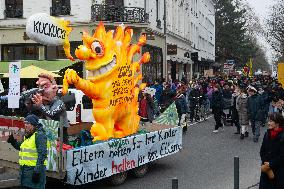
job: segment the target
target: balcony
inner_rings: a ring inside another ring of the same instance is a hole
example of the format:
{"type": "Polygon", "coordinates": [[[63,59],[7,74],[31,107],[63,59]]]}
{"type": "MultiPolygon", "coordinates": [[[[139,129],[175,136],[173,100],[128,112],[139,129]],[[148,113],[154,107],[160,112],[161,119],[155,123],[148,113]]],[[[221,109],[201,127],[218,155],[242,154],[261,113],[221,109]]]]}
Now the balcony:
{"type": "Polygon", "coordinates": [[[51,7],[50,8],[50,15],[53,16],[67,15],[71,15],[70,14],[71,9],[70,6],[53,6],[51,7]]]}
{"type": "Polygon", "coordinates": [[[110,5],[94,4],[93,4],[91,8],[91,17],[92,21],[106,21],[115,22],[134,23],[147,23],[148,21],[148,14],[146,13],[144,8],[134,7],[127,7],[110,5]]]}
{"type": "Polygon", "coordinates": [[[8,10],[7,8],[4,12],[5,16],[5,18],[22,18],[23,16],[23,10],[18,8],[10,8],[8,10]]]}

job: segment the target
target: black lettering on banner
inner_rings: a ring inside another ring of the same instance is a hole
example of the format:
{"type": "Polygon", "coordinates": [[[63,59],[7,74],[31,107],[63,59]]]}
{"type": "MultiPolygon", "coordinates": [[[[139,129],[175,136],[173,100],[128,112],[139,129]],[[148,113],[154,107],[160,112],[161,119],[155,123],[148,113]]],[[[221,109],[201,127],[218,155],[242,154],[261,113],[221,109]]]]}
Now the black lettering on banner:
{"type": "Polygon", "coordinates": [[[72,163],[73,168],[74,167],[78,165],[78,161],[77,163],[76,160],[75,154],[80,152],[80,150],[74,150],[73,153],[72,158],[73,156],[72,163]]]}
{"type": "Polygon", "coordinates": [[[64,39],[65,39],[66,30],[65,32],[65,30],[61,30],[61,38],[64,39]]]}
{"type": "Polygon", "coordinates": [[[49,29],[50,37],[54,37],[54,30],[55,26],[52,24],[53,25],[49,25],[49,29]]]}
{"type": "Polygon", "coordinates": [[[143,163],[144,165],[145,160],[145,156],[143,155],[139,155],[138,153],[138,159],[137,163],[138,161],[138,166],[142,165],[143,163]]]}
{"type": "Polygon", "coordinates": [[[51,33],[47,32],[47,29],[48,23],[44,23],[43,26],[43,30],[45,35],[50,36],[50,34],[51,33]]]}
{"type": "Polygon", "coordinates": [[[137,140],[137,137],[134,136],[132,140],[133,146],[132,150],[135,150],[136,148],[139,149],[141,148],[141,145],[142,141],[141,140],[137,140]]]}
{"type": "Polygon", "coordinates": [[[44,33],[44,31],[43,28],[44,30],[43,25],[45,24],[40,22],[39,25],[39,33],[44,33]]]}
{"type": "Polygon", "coordinates": [[[163,131],[158,131],[157,134],[158,132],[159,141],[174,137],[175,137],[177,130],[175,129],[171,129],[171,127],[168,131],[164,131],[164,134],[163,132],[162,134],[163,131]]]}
{"type": "Polygon", "coordinates": [[[80,183],[81,185],[82,183],[82,179],[81,181],[80,177],[83,171],[83,167],[82,167],[80,172],[80,174],[78,169],[76,169],[76,172],[74,181],[74,185],[76,185],[77,181],[77,179],[80,183]]]}
{"type": "Polygon", "coordinates": [[[112,158],[115,157],[128,156],[131,152],[132,151],[131,148],[127,147],[123,148],[120,148],[112,150],[110,150],[109,158],[110,157],[112,158]]]}
{"type": "Polygon", "coordinates": [[[39,22],[40,21],[35,22],[37,21],[34,21],[34,32],[37,32],[38,34],[39,30],[38,28],[39,22]]]}
{"type": "Polygon", "coordinates": [[[83,184],[94,181],[95,180],[99,180],[97,179],[106,177],[106,174],[107,168],[99,169],[99,165],[97,163],[96,167],[96,171],[94,172],[85,172],[83,168],[83,166],[79,172],[79,169],[76,169],[76,172],[74,181],[74,185],[78,184],[77,183],[77,182],[81,184],[83,184]],[[83,180],[80,179],[82,178],[83,180]]]}
{"type": "Polygon", "coordinates": [[[171,144],[168,142],[163,142],[161,145],[160,151],[160,155],[163,156],[171,154],[176,152],[180,150],[182,149],[180,148],[182,148],[180,144],[171,144]]]}
{"type": "Polygon", "coordinates": [[[158,153],[156,149],[155,151],[149,151],[148,154],[148,160],[151,161],[152,161],[158,158],[158,154],[156,153],[158,153]]]}
{"type": "Polygon", "coordinates": [[[59,38],[64,39],[66,38],[66,30],[62,29],[61,28],[56,26],[52,24],[42,22],[38,21],[34,21],[34,31],[35,33],[39,33],[43,34],[47,36],[59,38]]]}
{"type": "Polygon", "coordinates": [[[62,30],[58,27],[56,27],[56,37],[59,38],[60,38],[59,34],[59,30],[62,30]]]}
{"type": "Polygon", "coordinates": [[[145,140],[146,145],[155,143],[155,141],[156,135],[154,134],[155,135],[151,134],[147,134],[146,132],[145,137],[146,137],[145,140]]]}

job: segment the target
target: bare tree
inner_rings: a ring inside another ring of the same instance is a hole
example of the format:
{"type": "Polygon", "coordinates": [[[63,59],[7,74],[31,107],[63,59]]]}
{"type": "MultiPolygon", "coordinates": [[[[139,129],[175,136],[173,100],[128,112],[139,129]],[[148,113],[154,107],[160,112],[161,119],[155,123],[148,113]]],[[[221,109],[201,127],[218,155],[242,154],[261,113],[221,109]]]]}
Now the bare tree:
{"type": "Polygon", "coordinates": [[[275,51],[279,53],[279,57],[284,56],[284,0],[277,0],[277,2],[270,8],[270,12],[267,20],[266,21],[266,28],[267,26],[266,34],[266,38],[267,40],[275,51]]]}

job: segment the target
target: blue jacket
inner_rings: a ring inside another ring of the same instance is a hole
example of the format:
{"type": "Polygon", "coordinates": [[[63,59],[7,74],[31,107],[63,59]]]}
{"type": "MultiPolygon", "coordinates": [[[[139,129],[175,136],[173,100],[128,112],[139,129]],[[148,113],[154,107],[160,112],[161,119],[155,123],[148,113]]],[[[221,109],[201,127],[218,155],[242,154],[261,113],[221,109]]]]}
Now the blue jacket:
{"type": "Polygon", "coordinates": [[[162,86],[158,84],[159,85],[154,85],[150,87],[153,88],[156,90],[155,95],[156,101],[157,99],[158,104],[161,104],[161,96],[163,89],[163,87],[162,86]]]}
{"type": "Polygon", "coordinates": [[[261,97],[256,94],[254,95],[249,97],[248,100],[248,111],[249,119],[252,121],[263,121],[263,120],[265,116],[265,110],[264,103],[261,98],[261,97]]]}
{"type": "Polygon", "coordinates": [[[182,114],[186,114],[188,112],[188,108],[184,94],[180,94],[180,95],[176,97],[175,102],[178,115],[181,116],[182,114]]]}

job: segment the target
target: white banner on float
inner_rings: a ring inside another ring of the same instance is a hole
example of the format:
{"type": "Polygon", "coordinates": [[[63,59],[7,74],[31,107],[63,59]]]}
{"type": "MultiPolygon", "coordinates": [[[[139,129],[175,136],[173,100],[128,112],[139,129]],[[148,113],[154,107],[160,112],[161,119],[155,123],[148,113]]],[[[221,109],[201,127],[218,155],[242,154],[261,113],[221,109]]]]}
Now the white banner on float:
{"type": "Polygon", "coordinates": [[[67,174],[67,183],[73,185],[81,185],[105,178],[110,176],[142,165],[166,156],[176,153],[182,149],[182,127],[175,127],[173,128],[167,129],[149,133],[137,135],[119,139],[115,139],[85,147],[73,149],[67,151],[67,164],[66,168],[67,174]]]}

